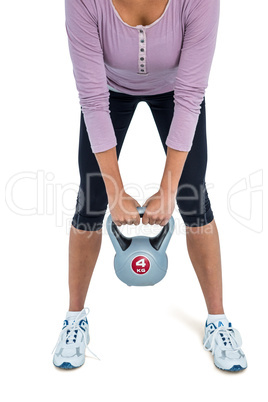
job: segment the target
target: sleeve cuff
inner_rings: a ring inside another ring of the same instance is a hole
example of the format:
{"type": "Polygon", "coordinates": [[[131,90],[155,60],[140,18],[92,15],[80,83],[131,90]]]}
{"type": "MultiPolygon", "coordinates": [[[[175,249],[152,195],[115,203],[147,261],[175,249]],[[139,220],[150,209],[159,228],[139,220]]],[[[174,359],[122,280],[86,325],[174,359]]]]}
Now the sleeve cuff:
{"type": "Polygon", "coordinates": [[[174,149],[184,151],[190,151],[193,141],[200,112],[200,107],[198,112],[190,110],[182,105],[175,102],[174,114],[166,141],[166,145],[174,149]]]}
{"type": "Polygon", "coordinates": [[[116,146],[117,144],[117,142],[115,141],[111,141],[110,143],[106,143],[101,145],[95,146],[91,146],[93,154],[94,153],[103,152],[108,150],[116,146]]]}
{"type": "Polygon", "coordinates": [[[89,140],[93,153],[102,152],[112,148],[117,145],[117,140],[115,134],[114,128],[112,123],[109,111],[101,110],[86,110],[86,111],[82,109],[89,140]]]}
{"type": "Polygon", "coordinates": [[[181,143],[177,141],[175,142],[168,138],[167,139],[165,143],[167,146],[173,149],[180,151],[189,152],[191,148],[192,145],[186,144],[181,143]]]}

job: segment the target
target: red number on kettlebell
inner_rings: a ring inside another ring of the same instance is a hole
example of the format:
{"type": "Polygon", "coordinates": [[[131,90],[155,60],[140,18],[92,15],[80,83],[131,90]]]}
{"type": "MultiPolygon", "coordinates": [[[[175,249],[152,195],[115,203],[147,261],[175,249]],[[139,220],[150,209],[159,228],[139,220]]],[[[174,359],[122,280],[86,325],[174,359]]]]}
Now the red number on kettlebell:
{"type": "Polygon", "coordinates": [[[144,256],[136,256],[132,261],[131,266],[134,272],[138,274],[144,274],[148,271],[150,267],[150,263],[149,259],[144,256]],[[143,268],[140,268],[141,267],[143,268]]]}

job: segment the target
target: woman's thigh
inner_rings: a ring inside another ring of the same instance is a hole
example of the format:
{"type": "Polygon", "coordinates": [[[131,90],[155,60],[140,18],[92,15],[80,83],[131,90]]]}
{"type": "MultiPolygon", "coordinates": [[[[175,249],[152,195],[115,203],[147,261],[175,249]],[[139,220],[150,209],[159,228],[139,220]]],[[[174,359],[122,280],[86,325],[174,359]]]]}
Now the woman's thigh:
{"type": "MultiPolygon", "coordinates": [[[[213,220],[213,214],[206,186],[205,179],[207,163],[207,147],[206,124],[206,116],[205,97],[201,105],[201,109],[196,128],[192,146],[187,156],[179,183],[176,200],[179,210],[184,222],[188,226],[202,226],[207,224],[213,220]]],[[[168,93],[148,97],[144,99],[148,104],[150,108],[158,130],[162,144],[167,154],[167,147],[165,142],[168,135],[174,112],[174,108],[173,91],[168,93]]]]}
{"type": "MultiPolygon", "coordinates": [[[[85,123],[83,114],[81,109],[80,120],[80,131],[79,142],[78,159],[80,178],[80,184],[77,196],[75,213],[72,220],[72,225],[81,230],[93,231],[98,230],[102,227],[104,216],[107,210],[108,200],[104,181],[95,155],[92,151],[85,123]]],[[[110,114],[117,140],[116,152],[119,157],[126,133],[128,129],[139,99],[129,95],[118,93],[110,91],[110,114]]]]}

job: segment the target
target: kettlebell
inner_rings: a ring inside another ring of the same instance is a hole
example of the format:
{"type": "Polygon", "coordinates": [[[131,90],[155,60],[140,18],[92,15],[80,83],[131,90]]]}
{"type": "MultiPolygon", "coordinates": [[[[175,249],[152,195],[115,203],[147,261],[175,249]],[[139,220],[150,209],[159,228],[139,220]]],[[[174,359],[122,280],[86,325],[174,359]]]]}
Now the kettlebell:
{"type": "MultiPolygon", "coordinates": [[[[154,285],[162,280],[166,274],[168,265],[168,259],[165,251],[168,245],[174,229],[174,220],[173,216],[155,237],[140,236],[128,237],[124,236],[113,221],[111,215],[109,215],[106,222],[106,227],[110,238],[116,252],[114,259],[114,267],[117,277],[123,282],[129,286],[150,286],[154,285]]],[[[139,214],[142,219],[146,208],[146,207],[137,207],[139,214]]]]}

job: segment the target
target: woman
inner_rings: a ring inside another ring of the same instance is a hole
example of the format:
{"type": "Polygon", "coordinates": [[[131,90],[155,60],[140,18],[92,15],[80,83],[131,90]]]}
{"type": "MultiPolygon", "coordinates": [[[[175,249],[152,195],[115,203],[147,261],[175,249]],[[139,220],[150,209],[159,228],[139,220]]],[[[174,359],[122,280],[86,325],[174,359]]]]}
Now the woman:
{"type": "Polygon", "coordinates": [[[220,252],[218,233],[206,187],[205,178],[207,159],[205,95],[216,43],[220,4],[220,0],[65,0],[66,24],[70,54],[81,106],[81,119],[79,149],[79,167],[81,179],[76,208],[71,227],[69,249],[69,279],[70,305],[56,346],[53,362],[57,367],[72,368],[81,366],[85,360],[85,350],[89,341],[87,314],[90,310],[84,306],[87,291],[100,249],[103,220],[108,204],[114,224],[141,224],[137,208],[140,204],[124,191],[118,165],[118,159],[126,133],[137,105],[141,101],[147,102],[153,115],[167,158],[159,190],[146,201],[146,209],[141,223],[165,225],[173,212],[176,202],[186,227],[187,248],[204,295],[208,311],[203,342],[205,349],[212,351],[215,365],[222,370],[239,371],[247,367],[246,357],[241,349],[241,337],[225,316],[222,301],[222,286],[220,252]]]}

